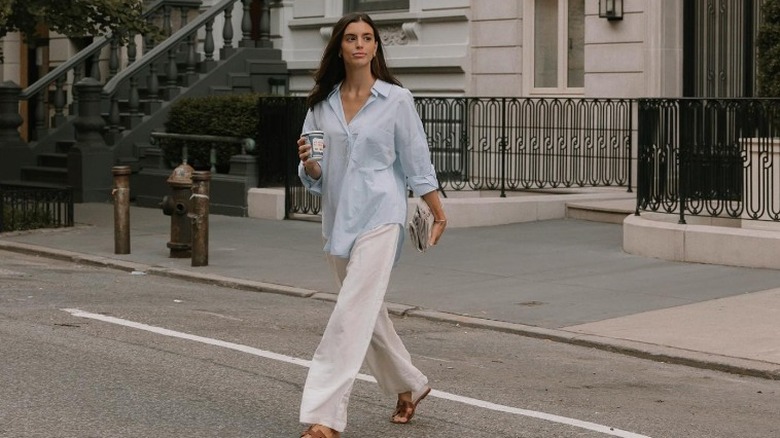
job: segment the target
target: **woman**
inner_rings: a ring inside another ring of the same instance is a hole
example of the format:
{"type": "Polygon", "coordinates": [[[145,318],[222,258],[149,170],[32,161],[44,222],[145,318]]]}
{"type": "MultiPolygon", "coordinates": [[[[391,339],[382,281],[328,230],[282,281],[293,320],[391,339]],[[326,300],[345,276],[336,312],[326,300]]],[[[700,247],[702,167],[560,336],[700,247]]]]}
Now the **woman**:
{"type": "Polygon", "coordinates": [[[303,392],[300,421],[310,426],[301,436],[305,438],[337,438],[346,426],[348,397],[355,379],[364,360],[383,391],[399,396],[391,421],[403,424],[411,420],[417,405],[430,391],[426,378],[411,362],[411,358],[394,329],[383,301],[392,268],[399,256],[407,214],[407,186],[428,204],[435,218],[430,243],[436,245],[445,229],[446,219],[437,190],[438,185],[425,134],[411,95],[388,70],[377,28],[367,14],[357,13],[344,16],[335,26],[315,76],[315,85],[308,98],[308,111],[302,131],[324,130],[325,151],[321,161],[309,160],[311,146],[301,138],[298,142],[300,178],[309,191],[322,196],[322,223],[326,255],[340,287],[337,301],[312,362],[303,392]]]}

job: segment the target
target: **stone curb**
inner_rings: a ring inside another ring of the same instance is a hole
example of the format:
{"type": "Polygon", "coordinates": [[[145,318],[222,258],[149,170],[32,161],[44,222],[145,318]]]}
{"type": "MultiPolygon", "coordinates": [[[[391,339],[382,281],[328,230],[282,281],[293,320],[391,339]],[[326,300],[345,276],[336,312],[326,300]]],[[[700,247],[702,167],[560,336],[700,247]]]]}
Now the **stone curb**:
{"type": "Polygon", "coordinates": [[[772,363],[732,357],[642,342],[574,332],[558,329],[550,329],[470,317],[443,312],[424,310],[411,310],[407,315],[419,317],[433,321],[455,323],[461,326],[491,330],[592,348],[660,362],[684,365],[697,368],[713,370],[773,380],[780,380],[780,367],[772,363]]]}
{"type": "MultiPolygon", "coordinates": [[[[593,348],[650,360],[773,380],[780,380],[780,369],[776,364],[694,351],[671,347],[628,340],[580,333],[477,318],[394,303],[387,303],[388,311],[395,316],[418,318],[469,327],[495,331],[593,348]]],[[[170,278],[216,285],[229,288],[335,302],[336,294],[216,275],[142,264],[138,263],[21,243],[0,240],[0,250],[47,257],[55,259],[131,272],[136,271],[170,278]]]]}
{"type": "Polygon", "coordinates": [[[157,267],[150,267],[146,272],[150,274],[171,278],[197,282],[215,285],[223,287],[257,292],[270,293],[305,298],[313,297],[318,292],[311,290],[298,288],[287,286],[222,276],[217,274],[210,274],[194,272],[182,269],[165,268],[157,267]]]}

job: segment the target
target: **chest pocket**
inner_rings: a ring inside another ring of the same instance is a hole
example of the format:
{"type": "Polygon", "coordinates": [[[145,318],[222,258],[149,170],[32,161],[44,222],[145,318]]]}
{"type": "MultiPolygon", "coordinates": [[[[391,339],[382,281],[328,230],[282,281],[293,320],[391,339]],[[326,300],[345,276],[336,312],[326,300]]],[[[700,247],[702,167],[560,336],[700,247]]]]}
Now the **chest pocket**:
{"type": "Polygon", "coordinates": [[[392,166],[396,158],[393,133],[380,128],[371,128],[363,130],[357,135],[353,150],[350,157],[360,169],[380,170],[392,166]]]}

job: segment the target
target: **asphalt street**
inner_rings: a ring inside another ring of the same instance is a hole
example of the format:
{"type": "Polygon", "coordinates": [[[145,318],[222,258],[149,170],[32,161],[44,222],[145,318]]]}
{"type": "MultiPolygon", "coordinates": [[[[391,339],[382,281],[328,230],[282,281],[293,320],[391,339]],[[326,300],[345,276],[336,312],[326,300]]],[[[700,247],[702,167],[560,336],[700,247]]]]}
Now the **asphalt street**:
{"type": "MultiPolygon", "coordinates": [[[[297,410],[308,359],[314,350],[332,305],[330,301],[261,293],[0,251],[0,346],[5,370],[0,375],[0,437],[298,437],[297,410]]],[[[776,414],[780,401],[780,382],[646,360],[584,347],[416,318],[393,318],[417,365],[427,374],[437,392],[422,405],[413,423],[406,428],[388,423],[395,397],[380,393],[374,382],[357,380],[350,405],[350,425],[343,437],[610,437],[770,437],[780,435],[776,414]]]]}
{"type": "MultiPolygon", "coordinates": [[[[668,261],[628,254],[621,250],[621,225],[566,219],[483,227],[449,229],[438,247],[422,255],[407,246],[393,274],[386,299],[394,313],[597,347],[653,359],[780,380],[780,326],[776,323],[780,305],[780,271],[668,261]]],[[[192,267],[189,259],[170,259],[166,245],[170,237],[170,219],[156,209],[131,207],[131,254],[115,254],[112,204],[76,204],[76,228],[1,234],[0,249],[191,280],[302,297],[334,299],[336,288],[323,256],[320,223],[290,220],[280,221],[211,215],[209,219],[209,266],[192,267]]]]}

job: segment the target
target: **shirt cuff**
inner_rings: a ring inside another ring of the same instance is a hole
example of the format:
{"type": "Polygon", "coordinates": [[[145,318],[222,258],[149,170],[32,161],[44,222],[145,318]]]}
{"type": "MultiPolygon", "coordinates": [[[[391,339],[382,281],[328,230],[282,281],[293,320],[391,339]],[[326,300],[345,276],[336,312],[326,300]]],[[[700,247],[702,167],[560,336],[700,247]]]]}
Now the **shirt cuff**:
{"type": "Polygon", "coordinates": [[[438,190],[439,186],[435,173],[422,176],[407,177],[407,183],[415,195],[419,197],[433,191],[438,190]]]}
{"type": "Polygon", "coordinates": [[[299,163],[298,172],[299,177],[304,187],[312,193],[317,195],[321,195],[322,181],[322,177],[316,180],[311,177],[306,173],[302,162],[299,163]]]}

